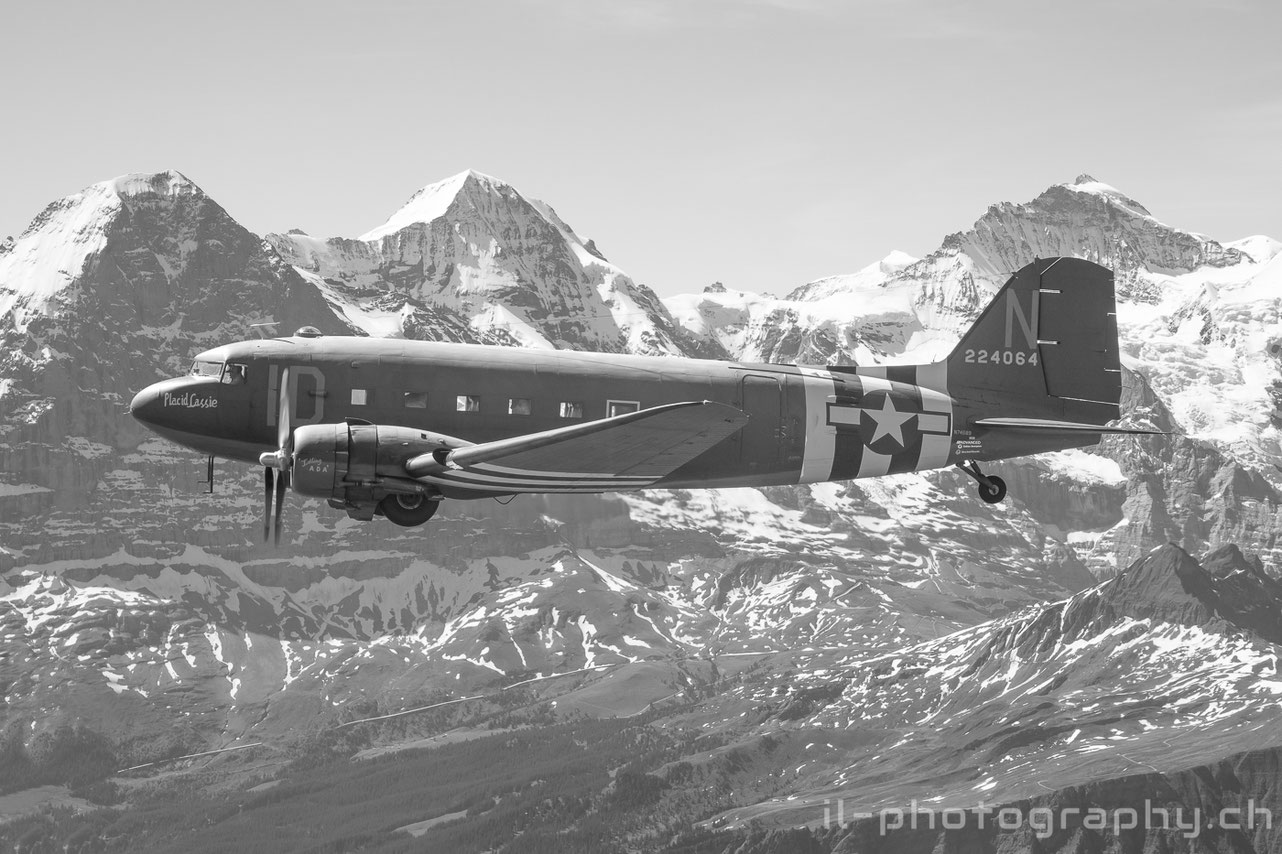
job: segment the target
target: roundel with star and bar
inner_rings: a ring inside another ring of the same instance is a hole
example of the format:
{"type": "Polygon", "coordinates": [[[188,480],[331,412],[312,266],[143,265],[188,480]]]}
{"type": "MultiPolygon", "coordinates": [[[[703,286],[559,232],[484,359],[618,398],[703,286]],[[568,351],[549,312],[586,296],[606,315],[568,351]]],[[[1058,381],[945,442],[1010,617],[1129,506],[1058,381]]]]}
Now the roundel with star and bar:
{"type": "Polygon", "coordinates": [[[836,431],[832,477],[838,479],[865,477],[906,472],[940,465],[947,456],[951,432],[951,407],[935,397],[942,397],[913,384],[866,376],[846,376],[828,403],[827,421],[836,431]]]}

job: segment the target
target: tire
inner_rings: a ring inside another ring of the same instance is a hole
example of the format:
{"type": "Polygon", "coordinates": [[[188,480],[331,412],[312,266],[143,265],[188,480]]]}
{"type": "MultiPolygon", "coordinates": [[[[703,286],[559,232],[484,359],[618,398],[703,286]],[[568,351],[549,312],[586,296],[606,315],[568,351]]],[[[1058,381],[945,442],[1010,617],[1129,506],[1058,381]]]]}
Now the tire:
{"type": "Polygon", "coordinates": [[[386,495],[378,505],[378,510],[392,522],[403,527],[414,527],[426,523],[435,513],[439,507],[439,500],[431,500],[421,495],[395,494],[386,495]]]}
{"type": "Polygon", "coordinates": [[[1003,479],[997,476],[989,475],[988,478],[992,488],[987,487],[983,483],[979,485],[978,490],[979,496],[985,503],[994,504],[1000,503],[1005,497],[1007,493],[1007,487],[1003,479]]]}

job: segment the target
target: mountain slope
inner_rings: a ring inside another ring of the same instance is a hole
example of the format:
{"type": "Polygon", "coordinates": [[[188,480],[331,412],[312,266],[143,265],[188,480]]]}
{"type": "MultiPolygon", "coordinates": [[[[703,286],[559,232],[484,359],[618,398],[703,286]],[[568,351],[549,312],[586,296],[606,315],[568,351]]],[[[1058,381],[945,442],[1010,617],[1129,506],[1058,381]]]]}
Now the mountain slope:
{"type": "MultiPolygon", "coordinates": [[[[1282,692],[1282,587],[1232,546],[1207,555],[1201,565],[1175,546],[1164,546],[1109,581],[1056,603],[1036,605],[1010,616],[876,657],[828,652],[790,656],[795,672],[741,687],[717,703],[754,711],[735,743],[747,748],[764,735],[794,758],[795,769],[780,781],[780,797],[728,812],[730,825],[756,818],[774,823],[819,822],[822,803],[840,798],[861,810],[904,809],[910,800],[932,809],[970,809],[979,800],[1005,804],[1067,787],[1149,771],[1174,771],[1261,746],[1272,746],[1282,728],[1277,698],[1282,692]]],[[[724,765],[725,751],[715,751],[697,761],[711,775],[724,765]]]]}

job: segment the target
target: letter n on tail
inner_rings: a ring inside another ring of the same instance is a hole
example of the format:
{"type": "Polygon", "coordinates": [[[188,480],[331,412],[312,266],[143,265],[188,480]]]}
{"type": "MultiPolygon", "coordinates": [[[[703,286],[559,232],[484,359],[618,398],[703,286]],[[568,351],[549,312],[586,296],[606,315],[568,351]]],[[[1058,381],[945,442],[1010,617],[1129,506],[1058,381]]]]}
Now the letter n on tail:
{"type": "Polygon", "coordinates": [[[1038,341],[1039,301],[1040,293],[1036,289],[1031,291],[1031,315],[1025,315],[1017,293],[1014,289],[1007,289],[1005,294],[1006,298],[1005,333],[1005,348],[1009,349],[1015,346],[1013,342],[1014,321],[1017,317],[1026,340],[1027,349],[1036,351],[1038,341]]]}

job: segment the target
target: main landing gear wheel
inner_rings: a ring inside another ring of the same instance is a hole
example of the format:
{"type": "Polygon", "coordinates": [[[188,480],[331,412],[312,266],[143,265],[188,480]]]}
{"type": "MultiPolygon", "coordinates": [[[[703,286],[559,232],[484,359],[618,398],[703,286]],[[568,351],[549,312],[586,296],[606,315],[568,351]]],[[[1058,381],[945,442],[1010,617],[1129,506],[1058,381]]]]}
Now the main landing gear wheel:
{"type": "Polygon", "coordinates": [[[958,468],[975,480],[978,485],[978,494],[982,501],[989,504],[996,504],[1001,502],[1007,494],[1007,486],[1003,479],[994,475],[985,475],[974,461],[963,461],[956,464],[958,468]]]}
{"type": "Polygon", "coordinates": [[[425,523],[433,516],[439,507],[440,500],[433,500],[421,495],[399,494],[389,494],[379,503],[378,508],[387,519],[402,527],[414,527],[425,523]]]}
{"type": "Polygon", "coordinates": [[[979,497],[985,502],[991,504],[996,504],[1001,502],[1007,494],[1007,487],[1003,479],[994,475],[987,476],[990,485],[979,484],[978,489],[979,497]]]}

